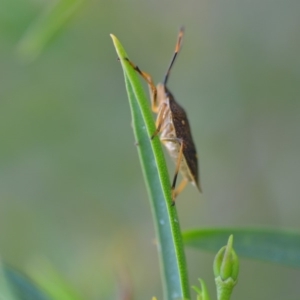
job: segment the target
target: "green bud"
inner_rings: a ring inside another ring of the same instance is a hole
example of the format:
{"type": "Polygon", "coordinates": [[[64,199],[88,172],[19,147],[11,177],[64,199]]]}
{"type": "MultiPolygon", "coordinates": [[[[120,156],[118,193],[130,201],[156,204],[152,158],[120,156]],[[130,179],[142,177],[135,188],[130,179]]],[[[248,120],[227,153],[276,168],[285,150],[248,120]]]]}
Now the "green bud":
{"type": "Polygon", "coordinates": [[[214,272],[218,295],[218,299],[229,299],[232,292],[233,288],[237,282],[238,273],[239,271],[239,261],[237,256],[235,252],[232,247],[233,241],[233,236],[231,235],[228,240],[227,246],[222,247],[219,251],[215,257],[214,264],[213,268],[214,272]]]}

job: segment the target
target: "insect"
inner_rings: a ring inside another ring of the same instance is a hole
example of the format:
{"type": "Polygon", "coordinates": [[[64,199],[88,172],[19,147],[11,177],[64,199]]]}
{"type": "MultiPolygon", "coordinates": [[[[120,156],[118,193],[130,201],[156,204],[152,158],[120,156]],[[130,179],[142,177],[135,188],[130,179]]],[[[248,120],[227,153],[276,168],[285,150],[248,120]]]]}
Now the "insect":
{"type": "Polygon", "coordinates": [[[148,84],[150,92],[152,111],[157,114],[156,121],[156,129],[150,138],[152,139],[160,134],[160,140],[168,150],[176,165],[175,172],[171,188],[172,194],[172,205],[175,205],[175,199],[183,190],[190,181],[201,193],[201,187],[198,172],[198,162],[196,149],[192,137],[188,119],[184,109],[178,104],[170,91],[167,87],[167,83],[171,69],[176,59],[178,53],[181,47],[184,30],[182,27],[179,32],[174,54],[171,61],[164,78],[163,83],[159,83],[156,87],[154,84],[151,76],[147,73],[140,70],[139,67],[132,62],[127,57],[126,59],[131,65],[143,78],[148,84]],[[176,189],[176,183],[179,171],[184,178],[176,189]]]}

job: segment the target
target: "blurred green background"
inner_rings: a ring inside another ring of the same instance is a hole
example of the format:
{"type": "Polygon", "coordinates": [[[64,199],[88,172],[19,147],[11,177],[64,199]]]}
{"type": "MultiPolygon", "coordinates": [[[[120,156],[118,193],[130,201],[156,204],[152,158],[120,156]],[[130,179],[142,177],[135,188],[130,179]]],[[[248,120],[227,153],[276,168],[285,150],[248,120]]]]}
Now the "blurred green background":
{"type": "MultiPolygon", "coordinates": [[[[253,225],[279,228],[286,227],[299,229],[300,127],[300,34],[300,2],[291,0],[217,1],[85,1],[69,21],[48,43],[44,50],[30,63],[21,60],[18,45],[32,24],[52,1],[40,0],[0,0],[0,142],[0,251],[2,259],[25,272],[46,260],[87,299],[116,299],[118,275],[123,274],[132,285],[136,299],[149,299],[154,295],[161,299],[162,295],[152,219],[133,136],[122,71],[109,36],[112,32],[120,39],[132,60],[144,70],[152,74],[156,83],[161,80],[172,56],[179,27],[184,24],[186,31],[183,47],[169,80],[169,87],[188,113],[195,142],[199,153],[201,178],[204,193],[200,195],[191,185],[179,197],[177,203],[182,229],[219,226],[240,227],[253,225]]],[[[240,278],[232,299],[299,299],[299,271],[285,267],[241,259],[240,278]]],[[[213,295],[214,291],[212,268],[213,255],[186,249],[191,284],[197,284],[197,277],[203,277],[213,295]]],[[[170,162],[170,175],[175,169],[170,162]]]]}

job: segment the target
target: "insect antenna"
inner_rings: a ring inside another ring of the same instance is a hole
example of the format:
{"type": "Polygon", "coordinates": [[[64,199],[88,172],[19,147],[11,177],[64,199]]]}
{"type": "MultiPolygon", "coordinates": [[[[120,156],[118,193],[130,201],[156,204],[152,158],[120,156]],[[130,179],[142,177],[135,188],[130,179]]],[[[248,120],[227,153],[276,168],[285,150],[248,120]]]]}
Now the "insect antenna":
{"type": "Polygon", "coordinates": [[[163,84],[166,85],[167,83],[170,72],[171,69],[179,51],[181,47],[182,39],[184,32],[184,27],[181,27],[179,32],[174,54],[170,64],[167,70],[166,74],[164,78],[163,84]]]}

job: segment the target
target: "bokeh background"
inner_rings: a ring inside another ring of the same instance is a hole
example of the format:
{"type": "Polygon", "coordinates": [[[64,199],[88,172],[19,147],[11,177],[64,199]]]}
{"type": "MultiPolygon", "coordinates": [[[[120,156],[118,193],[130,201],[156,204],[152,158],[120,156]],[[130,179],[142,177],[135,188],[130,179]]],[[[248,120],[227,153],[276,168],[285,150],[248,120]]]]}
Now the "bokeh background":
{"type": "MultiPolygon", "coordinates": [[[[154,295],[162,300],[162,294],[151,214],[130,124],[131,120],[122,72],[109,36],[112,32],[120,39],[132,60],[144,70],[152,74],[156,83],[161,80],[172,56],[179,27],[184,24],[186,31],[183,47],[170,77],[169,87],[188,113],[200,159],[201,180],[204,192],[201,196],[191,185],[179,197],[177,203],[182,229],[219,226],[224,227],[264,226],[274,228],[299,228],[300,128],[300,2],[291,0],[214,1],[85,1],[71,18],[48,43],[39,56],[30,62],[24,62],[18,48],[28,29],[43,12],[51,1],[39,0],[0,0],[0,247],[1,258],[24,272],[39,261],[47,261],[86,299],[117,299],[117,278],[124,275],[132,287],[136,299],[149,299],[154,295]]],[[[239,283],[231,299],[299,299],[300,271],[285,267],[242,259],[239,283]]],[[[212,294],[214,290],[212,268],[213,254],[186,249],[191,284],[196,284],[199,276],[206,281],[212,294]]],[[[175,169],[170,162],[170,175],[175,169]]]]}

